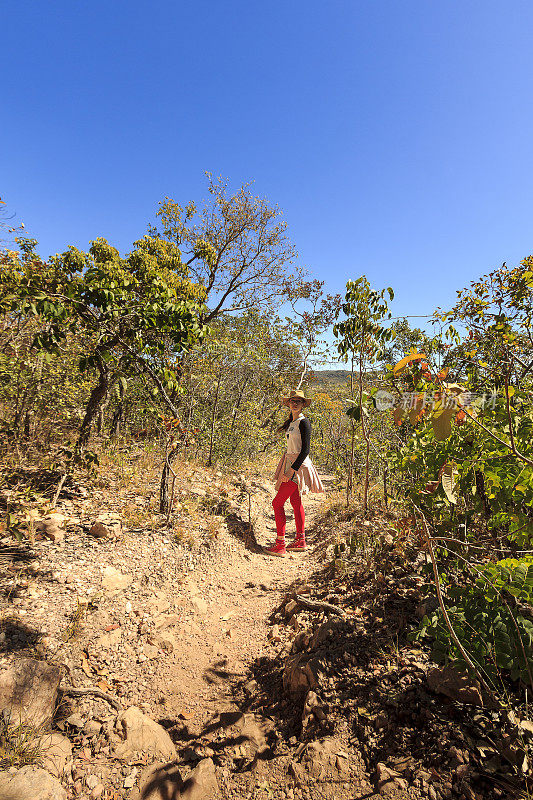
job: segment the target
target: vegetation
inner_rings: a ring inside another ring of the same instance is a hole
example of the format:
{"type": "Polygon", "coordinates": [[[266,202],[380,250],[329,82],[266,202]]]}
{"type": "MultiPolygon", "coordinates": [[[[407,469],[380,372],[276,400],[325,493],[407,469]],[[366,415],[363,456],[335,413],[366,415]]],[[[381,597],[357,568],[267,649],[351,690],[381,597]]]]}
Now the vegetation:
{"type": "MultiPolygon", "coordinates": [[[[251,460],[274,458],[280,444],[275,430],[281,419],[280,396],[292,386],[312,390],[313,458],[324,469],[336,474],[349,502],[361,501],[363,512],[388,502],[394,505],[398,538],[409,535],[428,556],[427,592],[432,582],[439,606],[425,615],[412,637],[431,643],[435,660],[452,661],[476,674],[487,690],[500,699],[510,688],[533,687],[533,345],[531,322],[533,303],[533,256],[512,270],[504,266],[459,292],[454,308],[436,312],[433,320],[443,332],[435,337],[402,321],[388,322],[392,289],[374,290],[364,276],[347,284],[345,299],[325,294],[323,284],[305,279],[279,210],[244,186],[232,194],[225,182],[209,178],[209,201],[203,209],[166,199],[159,208],[156,224],[123,256],[104,239],[95,239],[86,253],[71,247],[45,261],[36,252],[37,243],[7,228],[0,257],[0,439],[4,475],[36,466],[54,476],[47,497],[53,501],[74,469],[98,469],[97,460],[135,440],[158,452],[163,473],[161,508],[172,514],[172,476],[177,454],[206,463],[237,466],[251,460]],[[323,336],[334,323],[337,350],[351,370],[312,371],[328,351],[323,336]]],[[[21,523],[8,515],[6,529],[25,536],[21,523]]]]}

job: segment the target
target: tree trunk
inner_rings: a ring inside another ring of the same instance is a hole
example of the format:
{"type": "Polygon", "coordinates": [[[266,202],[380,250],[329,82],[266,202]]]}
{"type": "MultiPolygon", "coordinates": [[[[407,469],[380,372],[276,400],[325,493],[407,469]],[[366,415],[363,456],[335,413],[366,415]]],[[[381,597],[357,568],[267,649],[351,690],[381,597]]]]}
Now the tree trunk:
{"type": "Polygon", "coordinates": [[[209,451],[208,458],[206,466],[211,468],[212,464],[212,456],[214,440],[214,433],[216,417],[216,413],[218,405],[219,394],[221,378],[221,374],[219,376],[214,400],[210,434],[209,451]]]}
{"type": "Polygon", "coordinates": [[[118,438],[121,434],[122,428],[124,421],[124,405],[123,401],[120,401],[113,415],[110,427],[110,437],[114,439],[118,438]]]}
{"type": "MultiPolygon", "coordinates": [[[[350,417],[351,427],[351,446],[348,473],[346,497],[346,507],[349,506],[350,497],[353,487],[354,444],[355,434],[355,425],[354,420],[350,417]]],[[[354,358],[352,354],[350,377],[350,396],[353,400],[353,374],[354,358]]]]}
{"type": "Polygon", "coordinates": [[[105,401],[108,394],[110,383],[110,377],[108,368],[101,356],[97,354],[98,359],[99,377],[98,383],[92,390],[86,409],[84,418],[81,425],[75,449],[77,453],[81,453],[87,445],[90,438],[93,423],[98,416],[102,405],[105,401]]]}
{"type": "Polygon", "coordinates": [[[165,514],[170,513],[172,499],[169,491],[171,479],[173,476],[173,464],[175,463],[178,453],[178,447],[175,446],[167,453],[161,479],[160,490],[160,513],[165,514]]]}
{"type": "Polygon", "coordinates": [[[363,506],[365,513],[367,509],[369,479],[369,465],[370,443],[368,433],[365,426],[365,422],[363,410],[363,351],[361,348],[359,363],[359,399],[360,417],[363,437],[366,445],[365,464],[364,493],[363,491],[363,506]]]}
{"type": "Polygon", "coordinates": [[[33,415],[32,411],[27,410],[25,414],[24,419],[24,437],[29,440],[31,436],[33,415]]]}

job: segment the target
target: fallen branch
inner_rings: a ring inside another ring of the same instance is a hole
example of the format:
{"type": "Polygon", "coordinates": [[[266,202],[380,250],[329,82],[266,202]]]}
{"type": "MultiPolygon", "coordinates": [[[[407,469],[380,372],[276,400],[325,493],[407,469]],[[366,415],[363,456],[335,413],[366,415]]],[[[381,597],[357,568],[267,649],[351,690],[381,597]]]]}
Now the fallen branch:
{"type": "Polygon", "coordinates": [[[77,688],[67,686],[61,689],[63,696],[68,696],[79,697],[88,695],[92,695],[100,698],[106,701],[118,711],[116,712],[121,712],[123,708],[119,701],[114,698],[110,695],[96,688],[87,688],[75,689],[77,688]]]}
{"type": "Polygon", "coordinates": [[[312,611],[324,611],[337,614],[343,618],[345,615],[345,611],[341,607],[325,602],[309,600],[299,595],[295,595],[294,599],[305,608],[312,611]]]}

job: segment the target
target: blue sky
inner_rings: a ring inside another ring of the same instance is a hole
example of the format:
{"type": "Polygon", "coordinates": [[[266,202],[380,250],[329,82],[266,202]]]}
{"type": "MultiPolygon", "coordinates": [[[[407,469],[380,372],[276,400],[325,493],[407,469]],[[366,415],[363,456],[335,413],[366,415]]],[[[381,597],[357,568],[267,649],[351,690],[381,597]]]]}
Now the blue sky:
{"type": "Polygon", "coordinates": [[[165,195],[184,202],[206,197],[204,170],[230,178],[234,185],[254,178],[256,191],[282,207],[303,263],[333,291],[342,291],[346,280],[365,274],[377,289],[391,284],[396,294],[394,314],[427,314],[454,301],[455,291],[503,261],[513,264],[532,252],[533,164],[532,56],[533,4],[528,0],[342,0],[262,3],[237,0],[72,2],[25,2],[0,4],[1,53],[0,195],[39,243],[44,256],[104,235],[124,252],[143,234],[165,195]]]}

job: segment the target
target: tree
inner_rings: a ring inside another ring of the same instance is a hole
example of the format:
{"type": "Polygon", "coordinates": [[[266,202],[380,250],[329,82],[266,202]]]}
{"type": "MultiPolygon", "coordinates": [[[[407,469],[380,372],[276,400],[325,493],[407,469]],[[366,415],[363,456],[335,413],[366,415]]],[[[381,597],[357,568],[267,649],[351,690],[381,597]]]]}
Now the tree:
{"type": "Polygon", "coordinates": [[[366,277],[362,276],[355,281],[347,281],[345,299],[339,312],[345,315],[345,319],[335,324],[333,330],[334,334],[337,339],[337,348],[342,358],[346,361],[351,360],[350,400],[354,399],[353,375],[354,361],[358,363],[358,404],[347,411],[352,420],[351,433],[351,454],[347,488],[347,504],[349,499],[353,476],[355,429],[354,422],[359,421],[366,448],[363,506],[366,512],[367,506],[369,475],[370,441],[365,420],[366,412],[363,400],[363,377],[369,365],[378,359],[386,342],[391,340],[394,335],[390,328],[384,328],[381,324],[382,319],[390,318],[385,293],[392,301],[394,294],[390,287],[379,292],[372,289],[366,277]]]}
{"type": "Polygon", "coordinates": [[[301,281],[296,284],[288,284],[288,299],[292,309],[293,317],[286,317],[287,331],[290,336],[295,342],[301,354],[302,366],[301,373],[295,388],[300,389],[308,371],[311,358],[316,360],[324,356],[325,341],[321,338],[334,322],[341,307],[342,299],[340,295],[323,294],[324,281],[312,280],[314,281],[301,281]],[[306,305],[305,309],[300,308],[303,300],[306,305]]]}
{"type": "Polygon", "coordinates": [[[425,353],[429,357],[435,350],[437,346],[437,341],[432,338],[419,328],[411,328],[406,317],[394,321],[390,327],[394,334],[394,337],[389,345],[384,347],[380,359],[383,364],[394,365],[407,353],[414,350],[425,353]]]}
{"type": "Polygon", "coordinates": [[[528,382],[533,371],[533,256],[528,256],[517,268],[509,269],[505,264],[459,291],[457,301],[453,308],[443,314],[439,308],[435,313],[435,319],[450,324],[449,337],[456,345],[455,349],[450,348],[445,364],[454,362],[456,373],[466,374],[470,385],[474,388],[486,387],[488,382],[500,387],[512,377],[521,385],[528,382]],[[466,336],[461,336],[453,325],[458,325],[462,332],[466,327],[466,336]]]}
{"type": "Polygon", "coordinates": [[[87,255],[71,246],[67,251],[44,262],[35,254],[35,240],[18,240],[20,249],[16,256],[0,264],[1,285],[0,304],[14,319],[26,316],[39,318],[44,324],[34,337],[33,347],[46,353],[58,353],[68,334],[83,332],[85,351],[80,360],[81,370],[95,370],[98,379],[89,396],[75,451],[80,454],[87,445],[94,421],[117,380],[124,389],[130,376],[142,373],[174,415],[177,409],[169,394],[177,382],[176,374],[168,365],[173,354],[186,351],[203,334],[199,317],[203,310],[204,290],[190,281],[177,246],[157,238],[147,236],[137,242],[129,255],[124,258],[104,239],[94,240],[87,255]]]}
{"type": "Polygon", "coordinates": [[[7,209],[6,202],[0,198],[0,243],[4,242],[14,242],[14,239],[17,235],[21,235],[24,229],[24,223],[19,223],[18,225],[14,225],[12,221],[15,217],[15,213],[10,213],[7,209]]]}
{"type": "Polygon", "coordinates": [[[274,417],[279,407],[279,398],[301,371],[300,354],[288,335],[286,327],[266,315],[251,311],[240,315],[221,314],[211,325],[209,339],[192,349],[181,361],[181,385],[184,391],[180,399],[181,414],[186,430],[198,430],[197,453],[202,452],[208,464],[221,460],[228,462],[256,456],[270,443],[274,417]]]}
{"type": "Polygon", "coordinates": [[[193,202],[184,207],[168,197],[162,202],[157,213],[160,225],[150,229],[150,233],[172,243],[180,249],[192,278],[204,288],[207,308],[202,315],[202,322],[208,323],[223,312],[240,312],[251,309],[268,309],[280,304],[287,296],[288,284],[295,284],[302,279],[303,270],[295,264],[297,254],[286,233],[287,225],[283,220],[279,209],[251,193],[248,183],[232,195],[228,189],[228,182],[220,178],[216,180],[207,172],[209,200],[200,211],[193,202]]]}

